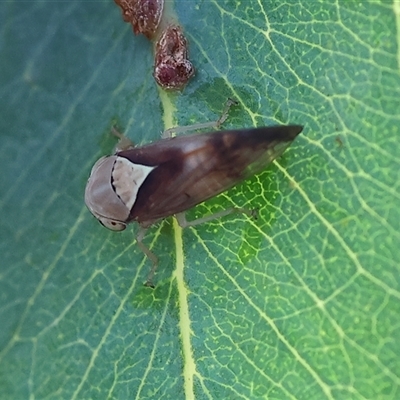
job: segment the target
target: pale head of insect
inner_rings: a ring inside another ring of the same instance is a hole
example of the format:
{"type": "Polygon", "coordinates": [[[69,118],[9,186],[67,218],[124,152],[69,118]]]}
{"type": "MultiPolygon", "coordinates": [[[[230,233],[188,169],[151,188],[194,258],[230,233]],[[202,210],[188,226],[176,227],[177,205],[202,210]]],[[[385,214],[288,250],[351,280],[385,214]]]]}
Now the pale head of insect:
{"type": "Polygon", "coordinates": [[[155,167],[137,164],[133,163],[127,159],[118,155],[114,155],[107,157],[103,157],[98,160],[93,167],[86,186],[85,195],[85,201],[87,206],[91,212],[99,221],[104,226],[115,231],[120,231],[125,229],[128,222],[130,222],[130,213],[136,201],[139,189],[150,173],[155,167]]]}
{"type": "Polygon", "coordinates": [[[109,157],[103,157],[98,160],[93,167],[86,186],[85,195],[85,203],[90,211],[99,221],[104,226],[115,231],[120,231],[126,229],[126,223],[124,222],[128,217],[130,211],[123,202],[117,195],[112,184],[112,172],[118,156],[111,156],[109,157]]]}

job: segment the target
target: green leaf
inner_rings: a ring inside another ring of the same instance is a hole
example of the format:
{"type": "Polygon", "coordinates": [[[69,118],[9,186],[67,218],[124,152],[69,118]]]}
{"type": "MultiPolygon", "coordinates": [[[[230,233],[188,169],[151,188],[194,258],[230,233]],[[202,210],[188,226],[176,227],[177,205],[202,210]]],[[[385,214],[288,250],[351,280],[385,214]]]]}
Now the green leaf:
{"type": "Polygon", "coordinates": [[[114,2],[1,2],[0,7],[0,110],[0,212],[0,322],[0,393],[4,399],[319,399],[400,399],[399,317],[400,313],[400,49],[400,7],[398,2],[328,2],[178,1],[173,5],[190,43],[190,56],[197,73],[182,93],[168,94],[158,90],[152,77],[153,46],[145,37],[135,37],[114,2]],[[157,139],[164,127],[216,120],[229,96],[240,101],[224,127],[244,127],[293,123],[305,125],[305,129],[283,156],[258,176],[188,212],[189,220],[235,205],[259,210],[259,220],[236,215],[182,231],[171,218],[150,229],[144,241],[160,258],[155,291],[142,286],[151,267],[134,242],[135,226],[119,234],[103,229],[84,207],[83,192],[91,166],[101,156],[111,152],[115,142],[109,131],[115,122],[139,145],[157,139]]]}

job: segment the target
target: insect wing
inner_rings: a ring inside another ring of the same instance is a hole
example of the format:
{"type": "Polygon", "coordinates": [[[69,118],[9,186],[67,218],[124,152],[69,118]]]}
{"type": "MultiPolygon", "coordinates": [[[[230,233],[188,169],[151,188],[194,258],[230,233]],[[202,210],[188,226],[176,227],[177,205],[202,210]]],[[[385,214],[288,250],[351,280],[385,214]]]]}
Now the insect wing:
{"type": "Polygon", "coordinates": [[[281,154],[301,131],[303,127],[297,126],[281,126],[277,127],[267,127],[244,130],[226,131],[185,136],[162,140],[149,145],[118,153],[118,155],[124,157],[137,164],[156,166],[140,187],[136,201],[131,211],[129,221],[136,220],[144,226],[150,225],[157,220],[186,210],[228,189],[236,184],[260,171],[281,154]]]}

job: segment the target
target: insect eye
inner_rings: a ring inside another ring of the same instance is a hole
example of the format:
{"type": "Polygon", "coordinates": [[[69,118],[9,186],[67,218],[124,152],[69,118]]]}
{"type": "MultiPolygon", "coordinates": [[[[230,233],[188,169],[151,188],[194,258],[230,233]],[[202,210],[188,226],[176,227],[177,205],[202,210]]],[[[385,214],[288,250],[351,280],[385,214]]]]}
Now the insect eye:
{"type": "Polygon", "coordinates": [[[104,218],[98,218],[99,222],[105,227],[111,230],[116,231],[121,231],[125,229],[127,225],[121,222],[108,219],[104,218]]]}

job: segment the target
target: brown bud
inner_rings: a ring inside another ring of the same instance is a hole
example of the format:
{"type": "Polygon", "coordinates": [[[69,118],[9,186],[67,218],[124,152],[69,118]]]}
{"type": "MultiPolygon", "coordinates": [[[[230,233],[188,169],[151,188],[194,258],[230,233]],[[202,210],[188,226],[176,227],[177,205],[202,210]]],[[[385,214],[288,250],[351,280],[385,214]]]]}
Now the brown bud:
{"type": "Polygon", "coordinates": [[[161,18],[164,4],[164,0],[114,0],[117,5],[121,7],[124,21],[132,24],[135,35],[141,33],[150,39],[155,33],[159,25],[161,18]]]}
{"type": "Polygon", "coordinates": [[[169,25],[162,33],[156,44],[155,53],[155,58],[154,77],[159,85],[165,89],[181,89],[187,82],[194,73],[194,67],[188,59],[187,42],[180,27],[176,25],[169,25]]]}

